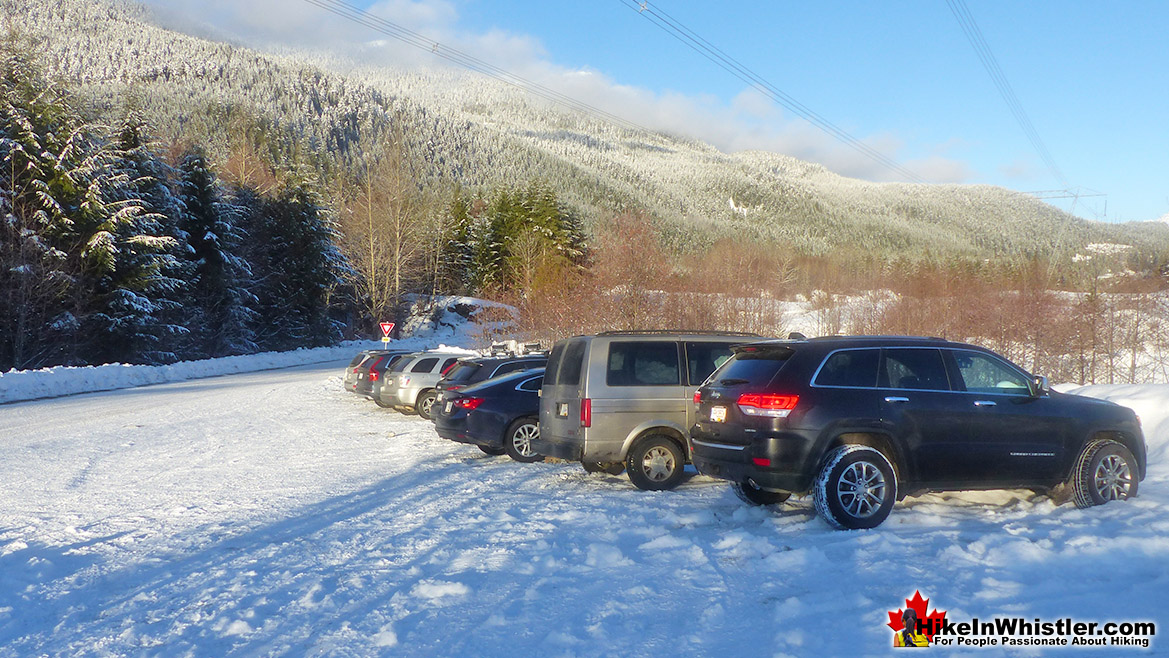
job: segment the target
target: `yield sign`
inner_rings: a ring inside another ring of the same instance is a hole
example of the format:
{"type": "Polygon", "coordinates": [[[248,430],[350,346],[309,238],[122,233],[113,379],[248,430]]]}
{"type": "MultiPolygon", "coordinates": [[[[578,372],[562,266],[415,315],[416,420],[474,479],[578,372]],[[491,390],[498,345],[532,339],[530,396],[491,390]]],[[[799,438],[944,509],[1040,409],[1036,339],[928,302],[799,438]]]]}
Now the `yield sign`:
{"type": "Polygon", "coordinates": [[[389,337],[396,323],[390,322],[382,322],[379,323],[384,336],[389,337]]]}

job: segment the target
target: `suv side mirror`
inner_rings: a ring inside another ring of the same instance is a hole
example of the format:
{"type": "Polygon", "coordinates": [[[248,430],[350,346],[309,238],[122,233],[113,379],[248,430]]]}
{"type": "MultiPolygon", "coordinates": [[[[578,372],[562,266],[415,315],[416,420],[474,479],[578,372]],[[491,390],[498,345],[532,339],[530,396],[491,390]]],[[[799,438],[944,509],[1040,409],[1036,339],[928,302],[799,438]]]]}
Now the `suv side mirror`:
{"type": "Polygon", "coordinates": [[[1033,387],[1035,397],[1049,395],[1051,391],[1050,383],[1047,377],[1039,375],[1041,376],[1034,376],[1033,381],[1033,387]]]}

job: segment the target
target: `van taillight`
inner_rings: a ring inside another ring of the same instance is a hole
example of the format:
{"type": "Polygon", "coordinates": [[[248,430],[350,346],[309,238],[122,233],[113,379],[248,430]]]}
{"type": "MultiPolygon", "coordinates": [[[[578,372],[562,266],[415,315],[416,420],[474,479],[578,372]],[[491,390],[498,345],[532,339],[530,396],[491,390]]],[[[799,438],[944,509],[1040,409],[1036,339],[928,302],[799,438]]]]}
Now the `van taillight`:
{"type": "Polygon", "coordinates": [[[591,406],[591,399],[587,398],[581,399],[580,412],[580,423],[581,427],[587,428],[591,427],[591,417],[592,413],[591,406]]]}
{"type": "Polygon", "coordinates": [[[737,403],[741,412],[747,415],[780,418],[787,417],[799,401],[799,395],[782,395],[745,393],[739,397],[737,403]]]}

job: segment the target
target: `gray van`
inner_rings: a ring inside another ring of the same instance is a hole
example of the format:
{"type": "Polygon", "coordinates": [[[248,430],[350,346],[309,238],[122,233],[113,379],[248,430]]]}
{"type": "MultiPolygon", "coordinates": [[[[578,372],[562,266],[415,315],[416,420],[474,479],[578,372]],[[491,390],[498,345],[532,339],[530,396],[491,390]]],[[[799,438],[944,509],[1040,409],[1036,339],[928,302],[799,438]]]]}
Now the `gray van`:
{"type": "Polygon", "coordinates": [[[533,440],[533,448],[541,454],[581,463],[586,470],[619,473],[624,467],[633,485],[646,490],[672,489],[681,481],[688,456],[688,429],[695,423],[693,395],[706,378],[732,354],[730,346],[762,340],[758,335],[741,333],[642,331],[626,331],[574,337],[557,342],[551,351],[541,392],[538,440],[533,440]]]}

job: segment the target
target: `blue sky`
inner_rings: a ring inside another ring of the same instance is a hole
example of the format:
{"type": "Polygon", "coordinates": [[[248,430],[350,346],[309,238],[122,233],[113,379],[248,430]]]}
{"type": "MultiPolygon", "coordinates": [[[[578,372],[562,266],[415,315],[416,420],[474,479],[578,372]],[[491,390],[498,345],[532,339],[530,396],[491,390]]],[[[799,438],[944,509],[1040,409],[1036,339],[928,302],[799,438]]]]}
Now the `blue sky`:
{"type": "MultiPolygon", "coordinates": [[[[1066,187],[1049,171],[1013,117],[946,2],[783,2],[727,3],[663,0],[653,5],[713,43],[772,84],[845,131],[931,182],[988,183],[1025,192],[1066,187]]],[[[757,147],[822,163],[841,174],[872,180],[904,180],[896,173],[851,150],[760,95],[653,24],[621,1],[365,0],[356,3],[379,16],[644,125],[698,137],[728,151],[757,147]]],[[[1049,201],[1086,218],[1113,221],[1145,221],[1169,215],[1169,3],[1160,1],[1102,2],[968,2],[968,7],[1018,99],[1071,189],[1108,196],[1049,201]]],[[[372,40],[378,36],[300,0],[147,0],[150,4],[198,19],[241,38],[315,47],[372,40]]],[[[388,45],[387,61],[426,65],[427,54],[388,45]]]]}

